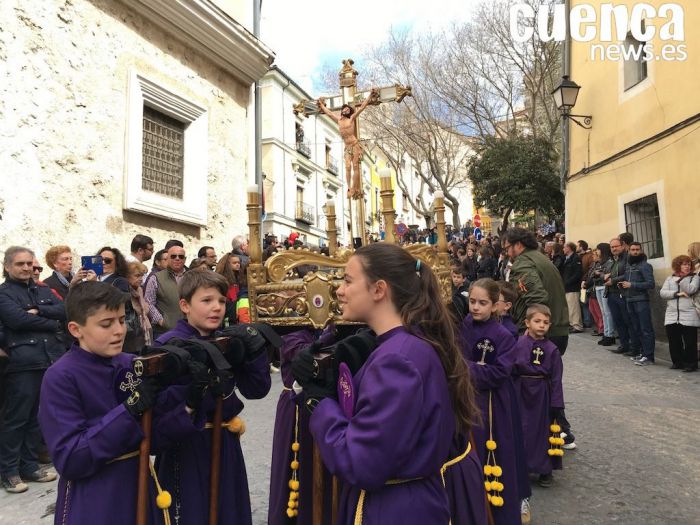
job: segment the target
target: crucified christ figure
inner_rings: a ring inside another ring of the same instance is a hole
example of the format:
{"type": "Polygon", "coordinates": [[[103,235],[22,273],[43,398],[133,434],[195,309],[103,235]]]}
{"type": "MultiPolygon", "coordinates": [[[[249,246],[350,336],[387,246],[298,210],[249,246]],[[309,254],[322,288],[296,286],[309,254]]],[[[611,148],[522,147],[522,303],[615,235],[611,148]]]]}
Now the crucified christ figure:
{"type": "Polygon", "coordinates": [[[348,185],[348,197],[355,199],[361,198],[363,194],[362,190],[361,181],[360,161],[362,156],[363,150],[359,140],[356,134],[356,125],[355,121],[357,117],[367,106],[371,102],[380,96],[377,89],[372,89],[369,95],[356,110],[348,104],[344,104],[341,108],[339,116],[328,109],[325,104],[325,98],[319,98],[317,103],[320,110],[338,123],[339,128],[339,132],[344,143],[344,157],[347,183],[348,185]]]}

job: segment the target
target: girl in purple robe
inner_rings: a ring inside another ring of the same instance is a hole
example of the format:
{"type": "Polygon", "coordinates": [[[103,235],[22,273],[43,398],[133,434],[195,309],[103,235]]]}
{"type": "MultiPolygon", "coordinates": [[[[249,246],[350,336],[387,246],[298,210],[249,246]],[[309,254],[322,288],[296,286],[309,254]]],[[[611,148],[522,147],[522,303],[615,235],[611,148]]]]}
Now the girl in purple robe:
{"type": "Polygon", "coordinates": [[[435,276],[430,269],[397,245],[376,243],[358,249],[346,265],[344,281],[337,293],[344,319],[366,323],[377,335],[378,345],[354,377],[350,378],[340,400],[334,399],[337,385],[309,379],[314,376],[304,371],[315,363],[312,351],[303,350],[293,363],[294,376],[304,388],[307,406],[313,410],[310,429],[326,466],[342,483],[338,513],[338,525],[364,524],[369,525],[407,523],[446,525],[450,522],[449,502],[441,474],[442,466],[450,460],[451,443],[456,434],[468,435],[474,408],[469,373],[456,342],[456,331],[449,318],[435,276]]]}
{"type": "Polygon", "coordinates": [[[521,523],[521,501],[528,496],[522,482],[523,476],[518,466],[518,457],[523,456],[522,429],[518,429],[519,419],[513,412],[517,407],[511,376],[515,357],[514,350],[515,340],[511,333],[498,322],[497,311],[500,292],[498,283],[486,277],[473,283],[470,289],[469,303],[470,313],[462,324],[463,353],[468,362],[472,379],[477,390],[477,404],[481,410],[482,425],[474,427],[473,432],[478,454],[484,466],[484,474],[491,513],[496,525],[511,525],[521,523]]]}
{"type": "MultiPolygon", "coordinates": [[[[208,523],[212,442],[212,432],[222,432],[221,449],[218,518],[218,525],[250,525],[252,521],[249,492],[240,436],[244,430],[242,420],[237,417],[244,407],[236,392],[250,399],[260,399],[269,392],[271,382],[267,355],[263,352],[255,356],[246,355],[243,361],[232,368],[232,376],[221,383],[223,398],[223,428],[213,430],[211,422],[217,399],[209,387],[200,399],[192,399],[185,384],[192,382],[192,377],[183,378],[182,383],[170,387],[163,393],[169,396],[168,402],[174,404],[187,403],[193,422],[190,433],[178,440],[173,440],[165,451],[158,455],[158,469],[161,485],[172,494],[174,523],[187,524],[208,523]]],[[[185,273],[179,285],[180,305],[187,320],[179,320],[175,328],[156,339],[156,346],[166,344],[171,338],[192,339],[205,339],[214,334],[224,318],[228,284],[222,276],[213,272],[192,272],[185,273]]]]}
{"type": "Polygon", "coordinates": [[[526,333],[519,339],[515,349],[516,359],[514,370],[515,382],[522,413],[528,469],[530,473],[539,474],[539,484],[545,488],[552,484],[552,469],[562,469],[561,452],[552,454],[550,450],[562,450],[559,445],[560,437],[558,433],[552,433],[551,426],[556,423],[557,414],[564,408],[562,381],[563,366],[560,352],[552,342],[546,339],[546,334],[549,329],[551,313],[546,305],[532,305],[527,310],[525,323],[527,327],[526,333]],[[549,441],[553,436],[557,440],[553,443],[549,441]]]}

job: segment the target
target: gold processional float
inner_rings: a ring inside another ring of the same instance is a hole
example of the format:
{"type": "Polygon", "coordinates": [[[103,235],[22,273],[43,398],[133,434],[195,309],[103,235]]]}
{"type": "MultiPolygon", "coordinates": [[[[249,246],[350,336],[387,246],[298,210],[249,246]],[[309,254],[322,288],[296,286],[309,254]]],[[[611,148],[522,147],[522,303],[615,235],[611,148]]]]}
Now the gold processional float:
{"type": "MultiPolygon", "coordinates": [[[[343,280],[344,268],[353,252],[352,248],[337,248],[338,233],[334,200],[328,201],[324,208],[329,255],[312,252],[308,248],[282,249],[262,263],[261,195],[257,186],[250,186],[247,192],[247,205],[249,236],[248,292],[250,304],[251,321],[266,323],[286,332],[295,327],[321,329],[332,323],[339,325],[350,324],[343,320],[336,293],[343,280]],[[317,268],[300,278],[294,274],[294,269],[303,265],[317,268]]],[[[438,278],[443,298],[448,303],[451,299],[450,267],[446,234],[444,195],[440,191],[434,193],[434,207],[437,232],[437,245],[417,244],[403,245],[405,249],[423,264],[430,266],[438,278]]],[[[339,74],[341,94],[328,97],[327,107],[332,111],[338,111],[345,103],[355,108],[374,92],[374,99],[368,105],[402,101],[406,96],[411,96],[411,88],[397,85],[356,93],[357,72],[352,66],[353,60],[346,59],[339,74]]],[[[396,243],[395,228],[394,192],[389,168],[380,171],[381,189],[381,212],[384,223],[385,238],[382,242],[396,243]]],[[[350,237],[356,245],[366,245],[368,237],[364,221],[364,199],[358,194],[348,198],[350,217],[350,237]]],[[[323,525],[323,466],[318,448],[314,445],[313,470],[313,500],[312,525],[323,525]]],[[[317,102],[303,100],[294,106],[294,113],[306,116],[320,113],[317,102]]],[[[334,476],[332,484],[332,524],[336,524],[338,485],[334,476]]],[[[355,135],[359,140],[359,120],[355,118],[355,135]]]]}

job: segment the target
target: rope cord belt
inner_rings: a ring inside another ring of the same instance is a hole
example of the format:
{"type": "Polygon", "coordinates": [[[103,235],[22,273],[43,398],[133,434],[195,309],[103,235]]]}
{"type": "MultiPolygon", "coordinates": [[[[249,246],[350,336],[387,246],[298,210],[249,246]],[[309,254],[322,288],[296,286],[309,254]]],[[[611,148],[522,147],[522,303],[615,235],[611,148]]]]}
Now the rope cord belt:
{"type": "MultiPolygon", "coordinates": [[[[221,423],[221,428],[228,429],[230,432],[242,435],[246,432],[246,427],[245,423],[243,419],[235,415],[231,420],[221,423]]],[[[214,425],[210,422],[207,422],[204,426],[205,429],[212,429],[214,425]]]]}
{"type": "Polygon", "coordinates": [[[521,375],[518,377],[527,378],[541,379],[545,379],[548,377],[544,375],[521,375]]]}
{"type": "Polygon", "coordinates": [[[139,450],[137,450],[122,455],[108,461],[107,464],[111,464],[112,463],[129,459],[136,457],[138,457],[140,453],[139,450]]]}
{"type": "MultiPolygon", "coordinates": [[[[445,487],[445,483],[444,474],[447,469],[463,460],[468,455],[471,450],[471,445],[469,442],[465,451],[458,456],[448,461],[441,467],[440,471],[443,487],[445,487]]],[[[361,489],[359,496],[353,525],[362,525],[363,517],[364,503],[366,495],[366,491],[361,489]]],[[[392,479],[385,482],[385,486],[398,485],[420,480],[426,478],[422,477],[414,477],[416,478],[398,479],[392,479]]]]}

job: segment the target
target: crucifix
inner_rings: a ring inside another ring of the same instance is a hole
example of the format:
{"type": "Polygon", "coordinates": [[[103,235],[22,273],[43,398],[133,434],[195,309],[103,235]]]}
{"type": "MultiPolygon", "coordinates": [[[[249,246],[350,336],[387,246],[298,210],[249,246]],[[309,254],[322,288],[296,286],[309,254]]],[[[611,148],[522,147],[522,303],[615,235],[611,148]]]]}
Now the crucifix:
{"type": "Polygon", "coordinates": [[[480,364],[482,365],[486,364],[485,360],[487,353],[494,351],[494,347],[489,340],[485,340],[476,344],[477,349],[482,351],[482,355],[480,361],[476,364],[480,364]]]}
{"type": "Polygon", "coordinates": [[[353,67],[354,61],[346,58],[339,73],[340,94],[321,98],[316,101],[301,100],[293,109],[295,114],[300,114],[306,117],[322,113],[327,115],[337,123],[344,146],[344,157],[346,176],[348,187],[348,202],[351,218],[351,234],[355,246],[367,244],[367,233],[364,223],[365,211],[363,186],[360,168],[360,162],[364,153],[360,140],[358,115],[369,105],[377,105],[388,102],[400,102],[407,96],[412,96],[410,87],[397,84],[358,92],[356,80],[358,73],[353,67]],[[355,200],[357,211],[353,222],[352,204],[355,200]]]}
{"type": "Polygon", "coordinates": [[[540,365],[541,363],[539,359],[544,353],[540,347],[536,347],[532,352],[535,356],[535,358],[532,362],[533,364],[540,365]]]}

